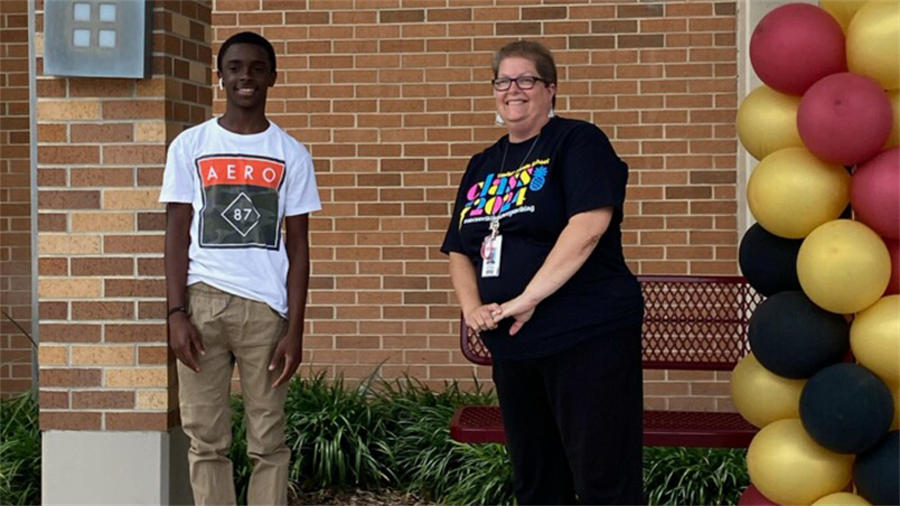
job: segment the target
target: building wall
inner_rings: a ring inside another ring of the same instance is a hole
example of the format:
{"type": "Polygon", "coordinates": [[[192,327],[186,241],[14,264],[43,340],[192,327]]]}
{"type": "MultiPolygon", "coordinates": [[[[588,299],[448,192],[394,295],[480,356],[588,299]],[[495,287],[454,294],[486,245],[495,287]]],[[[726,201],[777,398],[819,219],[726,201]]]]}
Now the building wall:
{"type": "MultiPolygon", "coordinates": [[[[377,371],[388,379],[408,374],[438,388],[447,380],[489,380],[489,369],[469,365],[458,351],[458,310],[448,278],[446,258],[438,252],[459,180],[469,158],[504,134],[494,123],[490,54],[509,40],[533,37],[554,50],[560,70],[559,114],[589,120],[603,128],[631,169],[624,237],[629,264],[638,273],[732,274],[737,272],[738,216],[736,116],[737,91],[736,10],[735,1],[418,0],[213,0],[210,34],[200,30],[208,14],[195,2],[158,2],[153,80],[63,79],[41,76],[42,18],[38,7],[38,95],[42,424],[45,429],[133,429],[165,427],[173,399],[171,359],[166,353],[162,251],[164,213],[156,202],[167,143],[186,126],[206,119],[210,101],[216,114],[223,112],[223,99],[212,87],[208,67],[220,43],[237,30],[257,30],[272,40],[279,55],[279,83],[270,93],[269,116],[308,146],[314,158],[324,209],[311,220],[312,272],[303,372],[318,370],[359,380],[377,371]]],[[[656,408],[729,409],[727,374],[647,371],[647,406],[656,408]]]]}
{"type": "Polygon", "coordinates": [[[0,105],[0,230],[0,308],[5,314],[0,314],[0,399],[28,390],[32,383],[32,344],[15,323],[32,335],[32,283],[31,184],[30,165],[28,15],[27,0],[5,0],[0,3],[0,105]],[[7,315],[16,322],[10,322],[7,315]]]}
{"type": "MultiPolygon", "coordinates": [[[[508,41],[523,38],[538,39],[554,51],[560,73],[558,108],[561,115],[592,121],[604,129],[631,168],[624,231],[626,255],[636,273],[736,274],[737,270],[737,146],[735,128],[737,95],[736,2],[710,1],[390,0],[216,0],[213,5],[214,51],[229,35],[242,30],[259,31],[273,42],[279,57],[279,82],[270,93],[270,117],[311,149],[324,207],[311,221],[312,273],[305,365],[354,378],[366,377],[381,364],[380,373],[389,378],[408,373],[438,387],[446,379],[490,378],[488,369],[470,366],[458,351],[458,309],[448,280],[446,259],[439,251],[458,183],[470,156],[496,141],[505,131],[495,126],[490,67],[492,52],[508,41]]],[[[648,371],[647,406],[712,409],[729,407],[726,374],[648,371]]],[[[223,95],[216,92],[215,113],[223,112],[223,95]]]]}

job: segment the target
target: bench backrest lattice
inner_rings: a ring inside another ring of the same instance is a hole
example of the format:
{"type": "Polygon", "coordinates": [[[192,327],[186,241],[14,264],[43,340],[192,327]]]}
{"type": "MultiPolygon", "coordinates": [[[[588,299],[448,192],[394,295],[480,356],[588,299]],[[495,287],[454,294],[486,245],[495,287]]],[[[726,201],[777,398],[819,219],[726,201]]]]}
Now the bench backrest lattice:
{"type": "MultiPolygon", "coordinates": [[[[755,308],[765,299],[739,276],[702,277],[696,276],[648,275],[638,277],[645,300],[645,311],[642,336],[643,364],[646,369],[719,370],[732,370],[739,360],[749,352],[747,329],[750,318],[755,308]]],[[[492,362],[490,353],[478,337],[466,335],[464,325],[461,331],[463,342],[462,350],[467,359],[476,364],[489,366],[492,362]]]]}
{"type": "MultiPolygon", "coordinates": [[[[732,370],[739,360],[749,352],[748,327],[751,314],[764,299],[740,276],[721,277],[675,276],[638,276],[645,299],[642,343],[644,368],[719,371],[732,370]]],[[[706,411],[644,410],[643,441],[648,446],[727,447],[739,448],[748,446],[758,431],[737,413],[706,411]]],[[[469,443],[506,443],[506,437],[499,406],[463,406],[458,409],[451,422],[451,437],[457,441],[469,443]]],[[[468,360],[480,365],[491,365],[491,355],[479,338],[467,335],[465,325],[461,322],[461,349],[468,360]]]]}

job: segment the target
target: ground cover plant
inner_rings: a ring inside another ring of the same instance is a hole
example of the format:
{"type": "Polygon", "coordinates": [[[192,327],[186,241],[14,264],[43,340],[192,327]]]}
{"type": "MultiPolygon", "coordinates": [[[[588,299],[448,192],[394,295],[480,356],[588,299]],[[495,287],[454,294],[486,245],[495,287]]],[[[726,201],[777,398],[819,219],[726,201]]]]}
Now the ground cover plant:
{"type": "MultiPolygon", "coordinates": [[[[388,382],[373,377],[353,386],[341,379],[329,380],[322,373],[292,380],[287,397],[287,442],[293,452],[290,475],[292,504],[353,504],[357,506],[459,504],[514,504],[511,468],[505,446],[493,444],[471,445],[454,442],[449,437],[449,422],[456,408],[462,405],[496,403],[495,393],[478,385],[465,390],[456,383],[447,383],[441,391],[432,390],[410,377],[388,382]]],[[[734,505],[748,482],[744,450],[645,447],[644,452],[645,494],[649,505],[704,504],[734,505]]],[[[38,427],[38,405],[29,394],[0,402],[0,498],[4,505],[38,504],[40,500],[40,433],[38,427]]],[[[232,402],[234,443],[230,454],[240,504],[244,504],[252,466],[246,455],[244,412],[238,396],[232,402]]]]}
{"type": "MultiPolygon", "coordinates": [[[[3,400],[0,404],[0,502],[4,505],[29,505],[39,503],[41,480],[40,466],[41,458],[41,435],[39,427],[39,410],[35,390],[3,400]]],[[[0,315],[13,324],[32,346],[32,353],[36,353],[37,344],[23,326],[4,311],[0,311],[0,315]]],[[[33,355],[24,360],[34,360],[33,355]]],[[[13,360],[7,363],[17,362],[13,360]]]]}
{"type": "Polygon", "coordinates": [[[38,405],[30,392],[1,402],[0,406],[0,499],[3,505],[29,505],[39,503],[41,479],[40,467],[41,449],[41,437],[38,421],[38,405]]]}
{"type": "Polygon", "coordinates": [[[745,464],[746,449],[644,447],[644,480],[645,494],[649,505],[736,505],[744,488],[750,483],[745,464]]]}

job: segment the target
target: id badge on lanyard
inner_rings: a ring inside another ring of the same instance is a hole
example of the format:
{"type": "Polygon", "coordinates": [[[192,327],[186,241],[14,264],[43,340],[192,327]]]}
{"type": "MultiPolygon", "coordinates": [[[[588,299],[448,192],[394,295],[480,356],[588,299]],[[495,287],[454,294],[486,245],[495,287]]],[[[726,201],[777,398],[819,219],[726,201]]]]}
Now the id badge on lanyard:
{"type": "Polygon", "coordinates": [[[481,249],[482,263],[481,276],[485,278],[499,277],[500,273],[502,245],[502,235],[499,235],[499,220],[492,220],[490,224],[491,233],[484,238],[481,249]]]}

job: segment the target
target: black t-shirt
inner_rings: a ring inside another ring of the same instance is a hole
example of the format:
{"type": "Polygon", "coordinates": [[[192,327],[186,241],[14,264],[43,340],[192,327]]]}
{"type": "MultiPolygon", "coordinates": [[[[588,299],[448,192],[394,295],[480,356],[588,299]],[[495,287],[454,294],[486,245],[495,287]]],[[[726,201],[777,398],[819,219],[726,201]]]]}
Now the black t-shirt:
{"type": "Polygon", "coordinates": [[[482,337],[495,359],[520,359],[540,357],[564,350],[589,337],[639,322],[643,312],[643,300],[638,282],[626,265],[622,251],[620,226],[627,179],[627,164],[620,160],[605,134],[590,122],[555,117],[543,128],[539,135],[520,143],[510,143],[507,136],[471,159],[461,183],[450,224],[441,251],[463,253],[473,262],[481,298],[484,303],[503,303],[521,294],[543,264],[572,215],[608,206],[614,207],[611,223],[585,264],[557,291],[538,305],[531,320],[513,337],[508,335],[513,319],[504,319],[496,330],[483,332],[482,337]],[[489,230],[489,222],[498,213],[500,217],[499,233],[503,236],[499,277],[482,277],[481,245],[489,230]],[[500,167],[506,149],[505,166],[500,167]]]}

